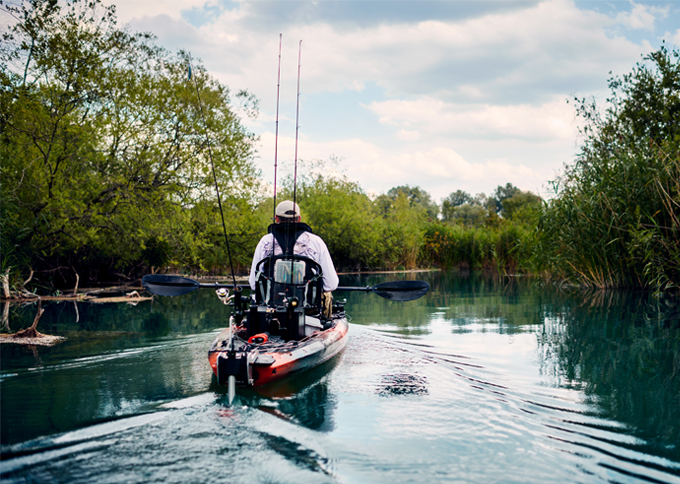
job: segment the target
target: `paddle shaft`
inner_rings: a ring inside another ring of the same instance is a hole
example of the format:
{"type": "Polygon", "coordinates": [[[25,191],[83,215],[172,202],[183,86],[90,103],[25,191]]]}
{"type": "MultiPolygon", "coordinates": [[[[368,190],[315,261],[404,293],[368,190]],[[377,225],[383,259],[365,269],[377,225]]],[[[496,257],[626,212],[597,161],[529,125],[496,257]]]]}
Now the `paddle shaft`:
{"type": "Polygon", "coordinates": [[[353,286],[339,286],[335,289],[338,291],[355,291],[366,292],[370,292],[374,289],[370,286],[363,287],[353,286]]]}
{"type": "MultiPolygon", "coordinates": [[[[214,289],[225,288],[239,288],[232,284],[208,283],[200,283],[194,280],[180,276],[164,275],[147,275],[142,280],[143,286],[151,293],[164,296],[177,296],[189,293],[199,288],[210,288],[214,289]]],[[[336,290],[345,291],[372,292],[384,298],[397,301],[409,301],[423,296],[429,289],[429,284],[422,281],[396,281],[379,284],[375,286],[360,287],[356,286],[339,286],[336,290]]]]}

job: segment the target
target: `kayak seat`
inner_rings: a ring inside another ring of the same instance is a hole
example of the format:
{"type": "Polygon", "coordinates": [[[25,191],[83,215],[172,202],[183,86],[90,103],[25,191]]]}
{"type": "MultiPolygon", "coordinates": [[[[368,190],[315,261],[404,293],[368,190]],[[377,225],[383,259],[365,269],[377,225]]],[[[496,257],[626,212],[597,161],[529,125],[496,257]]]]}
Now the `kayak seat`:
{"type": "Polygon", "coordinates": [[[321,267],[316,261],[302,256],[278,255],[265,258],[256,265],[256,282],[255,299],[256,303],[275,308],[284,306],[286,300],[297,297],[306,313],[310,314],[319,312],[321,308],[321,301],[323,290],[323,281],[321,267]]]}

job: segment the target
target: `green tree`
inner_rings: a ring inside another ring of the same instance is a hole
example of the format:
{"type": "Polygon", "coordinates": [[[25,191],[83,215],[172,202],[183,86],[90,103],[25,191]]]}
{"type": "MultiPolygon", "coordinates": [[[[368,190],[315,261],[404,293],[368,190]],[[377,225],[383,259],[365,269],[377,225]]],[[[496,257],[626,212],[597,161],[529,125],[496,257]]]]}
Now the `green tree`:
{"type": "Polygon", "coordinates": [[[504,216],[507,220],[529,223],[535,225],[539,216],[542,203],[542,198],[529,191],[519,191],[510,197],[503,200],[502,204],[504,216]]]}
{"type": "Polygon", "coordinates": [[[595,103],[584,99],[577,99],[577,111],[588,122],[583,130],[584,143],[577,159],[554,184],[556,196],[549,202],[541,221],[543,247],[540,252],[547,257],[545,261],[549,268],[577,281],[600,287],[617,286],[641,286],[662,290],[679,287],[680,281],[680,124],[680,51],[663,48],[645,57],[627,76],[611,78],[608,84],[612,92],[606,111],[600,112],[595,103]]]}
{"type": "MultiPolygon", "coordinates": [[[[375,268],[380,266],[384,257],[384,246],[380,240],[384,224],[381,218],[375,211],[370,200],[357,183],[350,181],[345,176],[330,176],[317,173],[305,177],[298,187],[298,201],[303,219],[326,242],[334,262],[338,268],[357,270],[375,268]]],[[[281,194],[292,199],[291,192],[292,186],[288,185],[288,191],[281,194]]]]}
{"type": "Polygon", "coordinates": [[[464,204],[474,204],[474,198],[468,193],[462,190],[458,190],[448,195],[442,202],[441,212],[443,221],[448,222],[453,221],[456,208],[464,204]]]}
{"type": "Polygon", "coordinates": [[[387,193],[387,198],[393,205],[402,193],[408,201],[411,207],[421,207],[424,211],[425,215],[431,219],[436,219],[439,212],[439,208],[435,202],[433,202],[429,193],[418,186],[412,187],[408,185],[393,187],[387,193]]]}
{"type": "MultiPolygon", "coordinates": [[[[7,8],[18,21],[5,33],[5,49],[1,52],[0,136],[2,235],[2,253],[10,265],[48,270],[86,271],[90,279],[105,278],[120,270],[130,275],[143,265],[200,262],[201,233],[191,231],[191,219],[200,208],[216,203],[207,146],[210,141],[219,185],[225,199],[244,200],[252,207],[258,181],[252,159],[255,137],[244,129],[231,107],[232,96],[228,89],[210,77],[202,66],[194,66],[192,83],[187,80],[188,53],[172,54],[155,45],[152,35],[133,33],[117,28],[114,7],[105,7],[98,1],[75,0],[66,4],[49,0],[36,0],[7,8]]],[[[256,101],[245,91],[235,96],[256,113],[256,101]]]]}
{"type": "Polygon", "coordinates": [[[465,225],[476,226],[483,226],[488,216],[487,210],[482,206],[475,204],[466,203],[457,207],[453,210],[449,221],[454,222],[461,223],[465,225]]]}
{"type": "Polygon", "coordinates": [[[503,201],[510,198],[516,194],[520,193],[522,191],[510,183],[507,183],[505,186],[499,185],[491,196],[487,198],[487,203],[490,210],[493,208],[496,213],[503,215],[503,201]]]}

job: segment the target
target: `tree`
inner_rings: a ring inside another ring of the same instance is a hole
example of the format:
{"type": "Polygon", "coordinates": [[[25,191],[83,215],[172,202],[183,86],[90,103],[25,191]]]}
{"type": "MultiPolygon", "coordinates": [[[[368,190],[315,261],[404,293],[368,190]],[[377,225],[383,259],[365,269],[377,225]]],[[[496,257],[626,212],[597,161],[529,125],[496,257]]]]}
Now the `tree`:
{"type": "Polygon", "coordinates": [[[541,219],[542,250],[547,266],[569,278],[598,287],[623,286],[640,286],[663,290],[677,288],[680,283],[680,151],[680,51],[669,52],[663,45],[659,50],[647,56],[627,75],[610,79],[609,84],[612,93],[605,111],[601,113],[595,103],[584,99],[577,99],[577,111],[588,123],[583,129],[584,143],[577,159],[554,184],[556,195],[549,203],[541,219]]]}
{"type": "Polygon", "coordinates": [[[503,201],[510,198],[516,194],[522,191],[510,183],[508,183],[504,186],[499,185],[494,192],[491,197],[489,197],[487,202],[491,211],[492,207],[496,213],[503,215],[503,201]]]}
{"type": "Polygon", "coordinates": [[[456,208],[464,204],[474,204],[474,198],[468,193],[462,190],[458,190],[453,192],[442,201],[442,205],[441,212],[443,221],[447,222],[453,220],[453,216],[456,208]]]}
{"type": "Polygon", "coordinates": [[[503,200],[502,204],[503,208],[504,216],[507,220],[517,221],[527,223],[535,223],[539,215],[542,203],[542,198],[529,191],[519,191],[510,197],[503,200]]]}
{"type": "Polygon", "coordinates": [[[398,198],[400,194],[404,194],[411,207],[421,207],[424,211],[427,217],[431,219],[436,219],[439,212],[439,208],[435,202],[433,202],[429,193],[418,186],[412,187],[408,185],[393,187],[387,193],[387,199],[394,203],[398,198]]]}
{"type": "MultiPolygon", "coordinates": [[[[384,223],[380,216],[374,211],[370,200],[357,183],[353,182],[342,176],[330,176],[317,173],[305,177],[305,181],[298,186],[297,198],[303,219],[326,242],[336,267],[351,269],[368,269],[380,266],[384,256],[384,244],[380,241],[384,223]]],[[[292,183],[281,196],[292,199],[292,183]]]]}
{"type": "MultiPolygon", "coordinates": [[[[116,27],[115,8],[103,6],[100,1],[75,0],[66,4],[50,0],[33,0],[18,7],[6,6],[18,21],[4,34],[7,48],[1,52],[0,136],[2,235],[3,255],[13,260],[10,264],[47,270],[87,271],[90,278],[110,277],[113,272],[130,272],[153,259],[154,263],[197,263],[203,234],[191,232],[191,220],[199,210],[212,210],[216,203],[208,148],[210,143],[218,181],[225,200],[254,202],[258,174],[252,162],[255,137],[246,131],[230,106],[233,97],[227,88],[211,78],[200,64],[194,67],[192,82],[187,81],[188,53],[172,54],[154,44],[151,34],[133,34],[116,27]]],[[[245,91],[235,96],[256,113],[256,101],[245,91]]],[[[237,212],[231,219],[240,219],[253,210],[237,212]]]]}
{"type": "Polygon", "coordinates": [[[487,210],[482,206],[475,204],[466,203],[455,208],[452,213],[450,221],[457,222],[470,226],[483,226],[488,214],[487,210]]]}

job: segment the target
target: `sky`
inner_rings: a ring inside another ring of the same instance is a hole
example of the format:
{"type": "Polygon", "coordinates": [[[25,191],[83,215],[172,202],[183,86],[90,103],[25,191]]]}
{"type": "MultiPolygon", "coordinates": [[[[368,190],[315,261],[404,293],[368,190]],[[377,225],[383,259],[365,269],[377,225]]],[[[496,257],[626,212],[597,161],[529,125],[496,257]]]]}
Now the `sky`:
{"type": "Polygon", "coordinates": [[[117,9],[119,23],[128,24],[132,31],[151,31],[164,48],[189,50],[215,78],[235,92],[245,88],[259,99],[259,117],[242,119],[248,130],[259,136],[256,163],[266,181],[273,182],[279,40],[282,36],[278,154],[279,172],[291,172],[294,163],[298,57],[301,51],[298,160],[330,160],[326,167],[356,181],[370,195],[379,195],[396,186],[409,185],[426,189],[437,203],[455,190],[489,194],[499,185],[509,184],[550,197],[550,183],[576,158],[581,140],[578,129],[584,122],[576,116],[573,97],[594,97],[604,108],[610,76],[627,74],[642,57],[658,49],[664,40],[669,48],[680,47],[680,1],[514,1],[510,0],[466,1],[331,1],[109,0],[117,9]]]}

